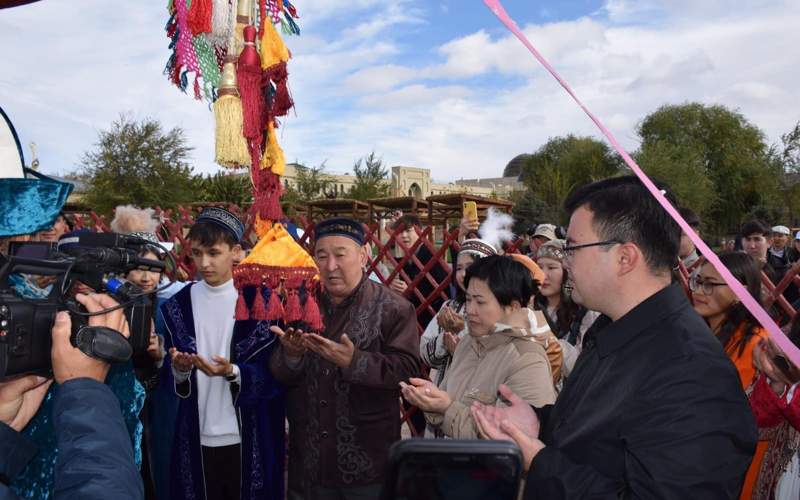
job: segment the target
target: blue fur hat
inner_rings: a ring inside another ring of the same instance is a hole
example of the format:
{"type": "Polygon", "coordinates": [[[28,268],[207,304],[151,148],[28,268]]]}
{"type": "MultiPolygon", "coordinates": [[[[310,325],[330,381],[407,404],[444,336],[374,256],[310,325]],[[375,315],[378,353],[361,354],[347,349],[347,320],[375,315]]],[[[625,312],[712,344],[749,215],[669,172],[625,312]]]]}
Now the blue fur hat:
{"type": "Polygon", "coordinates": [[[0,237],[5,237],[30,234],[47,229],[52,226],[54,222],[74,187],[71,183],[61,182],[32,170],[25,168],[26,178],[0,178],[0,237]]]}

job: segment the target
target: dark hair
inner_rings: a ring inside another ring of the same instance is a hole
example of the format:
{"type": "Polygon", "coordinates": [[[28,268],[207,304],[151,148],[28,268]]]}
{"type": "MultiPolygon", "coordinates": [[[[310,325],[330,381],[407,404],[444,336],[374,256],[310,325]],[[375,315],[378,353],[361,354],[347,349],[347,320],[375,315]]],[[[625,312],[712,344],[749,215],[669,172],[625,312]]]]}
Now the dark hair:
{"type": "Polygon", "coordinates": [[[407,214],[400,217],[396,220],[392,226],[393,231],[397,229],[402,225],[404,229],[408,229],[413,226],[421,227],[421,222],[418,216],[411,214],[407,214]]]}
{"type": "Polygon", "coordinates": [[[74,224],[70,221],[65,212],[61,211],[60,211],[56,220],[57,220],[60,216],[66,225],[69,231],[73,231],[74,229],[74,224]]]}
{"type": "Polygon", "coordinates": [[[562,286],[560,292],[560,300],[556,312],[555,324],[546,312],[548,305],[548,299],[542,295],[540,289],[534,299],[535,308],[545,313],[544,316],[551,330],[559,339],[564,338],[569,335],[572,325],[579,316],[580,310],[580,306],[573,301],[570,296],[565,290],[564,284],[568,282],[568,270],[562,266],[562,286]]]}
{"type": "MultiPolygon", "coordinates": [[[[457,269],[457,259],[459,254],[456,254],[456,260],[453,262],[451,276],[451,283],[453,283],[455,288],[455,295],[454,300],[455,304],[459,307],[464,304],[466,300],[465,291],[458,285],[456,277],[457,269]]],[[[464,254],[468,256],[473,259],[473,261],[468,268],[481,258],[479,258],[472,254],[466,253],[464,254]]],[[[466,288],[466,274],[465,277],[465,284],[464,288],[466,288]]]]}
{"type": "Polygon", "coordinates": [[[679,213],[687,223],[690,227],[696,228],[700,227],[700,219],[698,215],[694,211],[689,208],[685,207],[678,208],[679,213]]]}
{"type": "MultiPolygon", "coordinates": [[[[755,333],[755,329],[761,325],[740,301],[730,307],[726,313],[725,319],[719,329],[715,334],[726,350],[730,348],[737,351],[740,357],[748,343],[755,333]],[[737,343],[731,345],[733,335],[742,326],[744,335],[737,343]]],[[[719,255],[719,259],[737,280],[744,285],[752,296],[758,303],[762,305],[762,295],[760,267],[757,261],[751,255],[741,252],[724,252],[719,255]]]]}
{"type": "Polygon", "coordinates": [[[756,219],[748,222],[743,225],[740,232],[741,238],[747,238],[755,234],[763,235],[767,238],[771,236],[772,232],[771,228],[767,224],[760,220],[756,219]]]}
{"type": "Polygon", "coordinates": [[[485,282],[501,306],[510,306],[514,300],[518,302],[525,308],[534,294],[538,292],[538,287],[534,281],[529,270],[522,264],[507,256],[492,255],[479,259],[467,269],[465,277],[465,288],[469,286],[470,280],[474,278],[485,282]]]}
{"type": "MultiPolygon", "coordinates": [[[[622,176],[605,179],[583,186],[572,192],[563,204],[569,216],[579,208],[585,206],[593,213],[592,225],[600,239],[634,243],[640,248],[649,267],[654,271],[670,272],[678,258],[680,243],[681,231],[678,225],[649,192],[636,176],[622,176]]],[[[667,199],[676,206],[674,197],[665,186],[657,184],[658,188],[666,191],[667,199]]]]}
{"type": "Polygon", "coordinates": [[[212,222],[200,221],[192,225],[187,236],[193,242],[203,246],[210,247],[220,243],[225,243],[232,248],[239,243],[231,232],[212,222]]]}
{"type": "Polygon", "coordinates": [[[789,332],[787,336],[792,343],[800,349],[800,314],[796,314],[791,322],[791,326],[789,332]]]}

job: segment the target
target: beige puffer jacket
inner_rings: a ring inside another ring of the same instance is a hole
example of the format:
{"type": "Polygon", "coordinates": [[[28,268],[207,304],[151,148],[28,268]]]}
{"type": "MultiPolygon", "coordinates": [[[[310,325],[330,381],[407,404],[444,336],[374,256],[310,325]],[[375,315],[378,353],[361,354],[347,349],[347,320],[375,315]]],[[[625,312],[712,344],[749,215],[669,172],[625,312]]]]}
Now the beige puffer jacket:
{"type": "Polygon", "coordinates": [[[497,324],[493,333],[482,337],[465,336],[458,344],[450,366],[440,388],[446,391],[453,401],[444,414],[426,412],[426,419],[432,426],[437,427],[448,437],[459,439],[472,439],[478,437],[477,429],[470,411],[470,406],[476,401],[489,405],[504,405],[498,398],[498,385],[505,384],[522,399],[533,406],[540,407],[554,402],[556,397],[550,363],[544,345],[552,343],[548,341],[549,327],[541,314],[530,311],[528,317],[531,328],[523,329],[497,324]]]}

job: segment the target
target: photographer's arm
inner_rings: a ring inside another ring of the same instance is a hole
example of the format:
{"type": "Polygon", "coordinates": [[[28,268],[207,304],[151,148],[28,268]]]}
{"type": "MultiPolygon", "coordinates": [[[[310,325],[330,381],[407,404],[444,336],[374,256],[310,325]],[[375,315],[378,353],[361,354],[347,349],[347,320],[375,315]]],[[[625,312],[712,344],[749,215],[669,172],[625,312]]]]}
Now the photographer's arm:
{"type": "MultiPolygon", "coordinates": [[[[87,356],[70,344],[71,324],[69,316],[63,312],[58,315],[53,331],[52,361],[55,378],[62,386],[54,400],[53,419],[59,451],[55,468],[54,495],[56,499],[143,499],[143,486],[134,461],[132,444],[116,397],[104,383],[109,367],[107,363],[87,356]]],[[[128,336],[128,324],[121,309],[104,315],[89,317],[90,326],[105,326],[128,336]]],[[[79,295],[78,300],[92,313],[117,305],[110,297],[103,295],[79,295]]]]}

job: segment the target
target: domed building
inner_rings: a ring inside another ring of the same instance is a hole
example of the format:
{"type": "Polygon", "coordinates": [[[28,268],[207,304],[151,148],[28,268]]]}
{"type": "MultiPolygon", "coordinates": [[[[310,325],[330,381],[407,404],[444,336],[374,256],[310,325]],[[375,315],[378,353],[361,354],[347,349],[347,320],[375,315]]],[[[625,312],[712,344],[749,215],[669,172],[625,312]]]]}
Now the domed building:
{"type": "Polygon", "coordinates": [[[506,166],[503,172],[503,177],[516,177],[521,180],[521,176],[523,172],[523,168],[526,163],[532,158],[533,154],[520,154],[513,158],[506,166]]]}

